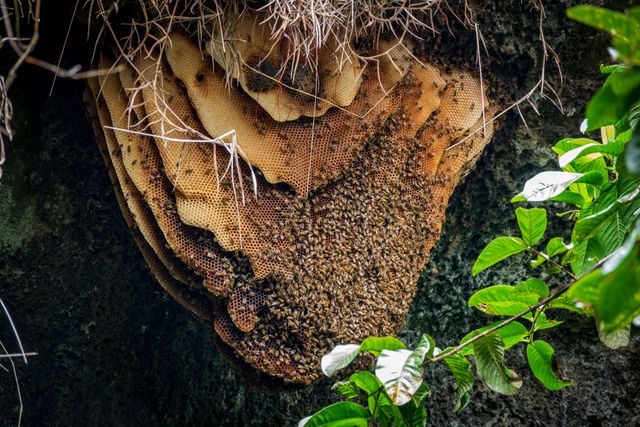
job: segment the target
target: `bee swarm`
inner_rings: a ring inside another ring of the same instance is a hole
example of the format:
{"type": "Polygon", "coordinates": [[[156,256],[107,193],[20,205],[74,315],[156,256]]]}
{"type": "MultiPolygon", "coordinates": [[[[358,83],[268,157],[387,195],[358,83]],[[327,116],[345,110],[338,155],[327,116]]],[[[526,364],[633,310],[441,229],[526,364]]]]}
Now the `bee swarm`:
{"type": "MultiPolygon", "coordinates": [[[[464,174],[468,172],[492,136],[492,111],[477,78],[464,72],[444,72],[426,64],[420,64],[402,48],[391,49],[375,63],[335,67],[328,56],[319,77],[309,83],[309,73],[301,70],[297,80],[288,77],[279,82],[270,70],[278,60],[267,37],[245,37],[246,67],[231,69],[225,57],[204,58],[198,46],[186,36],[172,33],[166,49],[154,58],[141,58],[118,74],[104,75],[90,82],[86,102],[122,211],[154,276],[173,298],[211,326],[221,348],[245,369],[285,383],[307,384],[320,376],[320,358],[338,343],[358,343],[367,337],[396,334],[402,326],[416,289],[416,282],[440,231],[449,197],[464,174]],[[224,68],[238,84],[228,87],[224,68]]],[[[109,68],[111,64],[106,58],[100,68],[109,68]]],[[[251,32],[241,24],[238,31],[251,32]]]]}

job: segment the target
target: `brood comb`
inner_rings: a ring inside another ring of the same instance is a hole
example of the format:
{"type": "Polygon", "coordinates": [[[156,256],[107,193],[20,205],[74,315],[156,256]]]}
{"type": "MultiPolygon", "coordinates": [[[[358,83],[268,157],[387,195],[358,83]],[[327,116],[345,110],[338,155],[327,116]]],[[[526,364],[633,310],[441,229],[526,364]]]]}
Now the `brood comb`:
{"type": "Polygon", "coordinates": [[[89,111],[122,209],[148,265],[161,284],[182,305],[210,324],[219,344],[240,366],[286,383],[307,383],[319,378],[321,357],[338,343],[359,342],[366,337],[395,334],[401,328],[415,292],[417,279],[439,234],[448,200],[463,175],[470,170],[492,135],[492,111],[477,78],[463,71],[443,71],[414,59],[407,50],[380,43],[385,52],[375,64],[351,60],[339,67],[325,51],[318,54],[320,71],[311,81],[303,69],[296,78],[271,72],[279,60],[278,52],[250,15],[236,22],[239,61],[219,54],[207,58],[187,36],[172,33],[164,51],[132,61],[121,73],[103,76],[90,82],[89,111]]]}

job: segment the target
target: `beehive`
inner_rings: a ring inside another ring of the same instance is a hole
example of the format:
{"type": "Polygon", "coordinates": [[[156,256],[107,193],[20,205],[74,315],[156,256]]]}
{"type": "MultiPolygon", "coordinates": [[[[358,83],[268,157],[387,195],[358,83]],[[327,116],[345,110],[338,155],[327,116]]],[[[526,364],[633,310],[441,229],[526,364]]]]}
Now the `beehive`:
{"type": "MultiPolygon", "coordinates": [[[[438,236],[449,197],[461,178],[473,165],[492,135],[490,104],[482,92],[479,79],[465,72],[445,71],[416,61],[403,49],[390,49],[376,67],[354,61],[348,66],[336,67],[329,55],[319,55],[322,73],[310,83],[305,73],[292,80],[267,71],[278,61],[267,37],[237,37],[246,44],[235,49],[246,54],[240,69],[223,56],[206,57],[189,37],[172,33],[164,51],[138,59],[119,74],[104,75],[90,83],[89,111],[124,214],[153,274],[175,299],[210,325],[221,347],[244,368],[283,382],[304,384],[319,378],[321,357],[335,345],[398,332],[414,295],[417,279],[438,236]]],[[[245,36],[256,29],[241,21],[237,30],[245,36]]],[[[104,58],[102,68],[109,68],[110,62],[104,58]]]]}

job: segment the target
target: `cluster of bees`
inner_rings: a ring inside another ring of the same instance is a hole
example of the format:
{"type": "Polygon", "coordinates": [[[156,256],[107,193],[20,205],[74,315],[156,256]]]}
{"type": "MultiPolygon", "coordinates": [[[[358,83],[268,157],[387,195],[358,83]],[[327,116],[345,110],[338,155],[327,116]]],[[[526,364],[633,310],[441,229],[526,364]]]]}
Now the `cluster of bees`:
{"type": "MultiPolygon", "coordinates": [[[[448,200],[458,182],[471,167],[492,135],[491,110],[477,78],[465,72],[444,72],[413,59],[404,48],[389,49],[376,63],[340,68],[327,63],[314,85],[255,84],[259,61],[278,49],[254,44],[268,37],[254,37],[238,50],[251,55],[250,67],[232,69],[237,86],[228,87],[225,56],[212,58],[222,66],[215,69],[191,39],[172,33],[164,51],[154,57],[139,58],[119,73],[103,75],[90,82],[86,102],[122,211],[153,274],[164,288],[181,304],[211,326],[221,351],[246,372],[287,384],[306,384],[320,377],[320,358],[338,343],[357,343],[369,336],[383,336],[399,332],[416,289],[417,279],[438,236],[448,200]],[[322,113],[308,108],[319,99],[326,104],[322,113]],[[312,87],[314,93],[303,93],[289,86],[312,87]]],[[[101,67],[107,69],[112,65],[105,59],[101,67]]],[[[269,58],[271,68],[279,58],[269,58]]]]}

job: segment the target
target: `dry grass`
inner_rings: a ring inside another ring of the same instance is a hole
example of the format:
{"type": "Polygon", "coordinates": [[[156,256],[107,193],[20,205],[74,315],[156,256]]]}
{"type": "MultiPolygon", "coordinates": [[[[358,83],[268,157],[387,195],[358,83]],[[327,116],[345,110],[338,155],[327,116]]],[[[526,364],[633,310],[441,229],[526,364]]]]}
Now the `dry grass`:
{"type": "MultiPolygon", "coordinates": [[[[541,60],[539,77],[536,83],[521,97],[494,115],[491,122],[494,122],[510,111],[515,109],[526,128],[528,126],[521,109],[522,105],[529,105],[535,113],[539,115],[538,109],[533,101],[537,97],[550,101],[561,113],[565,113],[560,96],[554,87],[547,79],[547,68],[550,60],[556,68],[561,85],[563,81],[563,77],[561,65],[559,57],[551,45],[547,42],[544,31],[544,23],[546,16],[543,0],[530,0],[532,4],[538,11],[538,36],[541,47],[541,60]]],[[[483,78],[482,71],[482,53],[481,44],[484,48],[484,41],[480,30],[472,15],[465,14],[465,18],[470,25],[473,25],[476,33],[477,47],[477,61],[481,83],[483,78]]],[[[483,125],[451,146],[446,149],[448,151],[459,145],[464,143],[477,133],[484,130],[487,124],[483,119],[483,125]]],[[[486,53],[486,46],[484,50],[486,53]]]]}
{"type": "MultiPolygon", "coordinates": [[[[375,61],[400,45],[404,46],[412,39],[420,39],[419,34],[428,31],[436,32],[433,23],[434,14],[445,12],[446,0],[394,0],[390,1],[368,0],[300,0],[295,2],[278,0],[261,1],[239,0],[234,1],[212,0],[139,0],[137,15],[121,25],[115,26],[121,6],[133,2],[114,0],[87,0],[90,18],[100,21],[94,52],[94,59],[100,45],[104,43],[113,49],[118,63],[126,63],[135,69],[136,58],[153,56],[158,63],[163,62],[163,52],[171,32],[178,31],[188,34],[199,42],[203,55],[208,41],[213,40],[208,46],[217,54],[231,56],[231,64],[227,69],[227,76],[233,75],[235,69],[246,68],[248,63],[234,47],[234,22],[248,12],[257,13],[261,20],[257,24],[269,28],[273,49],[277,48],[283,58],[279,63],[275,78],[281,85],[287,76],[294,81],[296,71],[304,68],[316,73],[319,49],[330,46],[339,69],[354,58],[364,64],[375,61]],[[377,48],[382,37],[397,41],[383,52],[377,48]]],[[[275,77],[262,74],[269,80],[275,77]]]]}
{"type": "MultiPolygon", "coordinates": [[[[258,23],[269,28],[271,40],[284,56],[275,77],[253,70],[285,87],[286,76],[294,81],[296,71],[303,67],[318,75],[316,62],[319,49],[326,46],[333,47],[333,57],[339,69],[354,58],[366,65],[377,60],[399,45],[403,45],[426,30],[435,31],[431,23],[445,1],[441,0],[398,1],[358,0],[302,0],[294,2],[277,0],[258,2],[247,0],[228,1],[220,0],[139,0],[138,15],[117,27],[113,25],[124,2],[116,0],[87,0],[89,14],[100,22],[94,53],[95,57],[102,42],[113,48],[117,64],[125,64],[135,70],[139,77],[135,88],[126,88],[130,93],[129,117],[134,117],[133,111],[144,102],[139,94],[142,89],[152,89],[153,97],[151,109],[161,112],[159,127],[197,136],[195,140],[177,140],[183,144],[194,142],[214,144],[215,150],[220,146],[230,153],[230,163],[217,182],[229,175],[235,192],[237,182],[240,199],[245,200],[240,163],[241,159],[251,171],[255,196],[256,181],[251,166],[246,160],[235,140],[233,130],[227,135],[208,137],[187,126],[168,106],[162,84],[162,64],[169,34],[174,31],[186,33],[198,41],[203,53],[209,39],[217,42],[208,44],[209,48],[220,51],[211,53],[227,54],[233,59],[227,70],[227,84],[231,84],[232,70],[249,67],[246,60],[234,49],[234,21],[247,12],[258,13],[262,20],[258,23]],[[143,71],[137,68],[138,58],[153,58],[156,64],[152,79],[142,79],[143,71]],[[382,52],[378,52],[378,43],[382,36],[398,40],[392,47],[382,52]],[[367,45],[366,49],[354,49],[356,43],[367,45]]],[[[147,133],[150,125],[146,117],[137,117],[128,131],[147,133]]],[[[170,134],[155,135],[166,142],[177,142],[170,134]]],[[[319,98],[313,93],[307,93],[310,97],[319,98]]]]}
{"type": "Polygon", "coordinates": [[[39,30],[41,19],[40,13],[41,7],[41,0],[25,0],[27,6],[24,7],[21,0],[13,0],[13,4],[9,7],[6,0],[0,0],[0,50],[8,44],[17,57],[6,75],[0,75],[0,180],[2,176],[2,168],[6,159],[5,142],[12,140],[14,135],[11,121],[13,114],[12,104],[9,95],[9,91],[17,76],[18,70],[25,62],[52,72],[57,77],[76,79],[84,79],[106,72],[102,70],[95,70],[82,72],[79,64],[69,69],[62,69],[59,64],[55,65],[32,56],[33,51],[39,39],[40,34],[39,30]],[[22,25],[24,21],[31,26],[28,36],[22,33],[22,25]]]}
{"type": "Polygon", "coordinates": [[[130,33],[118,37],[111,27],[110,17],[118,12],[121,2],[114,0],[89,0],[90,13],[94,12],[104,24],[101,32],[112,33],[118,46],[119,53],[131,57],[140,52],[141,47],[146,44],[151,48],[161,47],[166,41],[166,35],[173,30],[179,29],[197,38],[203,48],[205,41],[213,38],[221,41],[212,48],[226,52],[232,49],[233,28],[230,24],[249,11],[257,12],[262,18],[259,24],[269,27],[273,43],[283,50],[285,59],[281,65],[280,76],[286,71],[293,73],[303,66],[316,70],[316,57],[318,49],[329,45],[334,47],[334,57],[339,64],[343,64],[353,54],[360,57],[361,53],[353,49],[353,43],[371,42],[375,47],[383,34],[401,42],[410,37],[419,38],[419,33],[429,30],[436,32],[433,23],[433,16],[442,11],[445,0],[304,0],[292,1],[272,0],[261,2],[246,0],[227,1],[221,0],[156,0],[140,1],[139,16],[130,22],[130,33]]]}
{"type": "MultiPolygon", "coordinates": [[[[6,76],[0,74],[0,178],[2,178],[2,167],[6,161],[5,142],[13,140],[13,130],[11,125],[11,121],[13,116],[13,108],[8,93],[16,74],[17,69],[23,61],[19,58],[9,71],[6,76]]],[[[17,14],[14,7],[8,7],[5,0],[0,0],[0,18],[4,28],[0,42],[0,49],[4,48],[5,44],[10,44],[13,50],[27,48],[31,43],[31,39],[22,37],[14,31],[14,27],[19,28],[20,16],[20,2],[17,3],[18,9],[17,14]]]]}
{"type": "Polygon", "coordinates": [[[0,361],[0,369],[12,374],[15,384],[17,397],[19,405],[19,412],[17,426],[21,425],[24,407],[20,385],[20,383],[14,358],[20,358],[27,364],[27,357],[36,355],[36,353],[26,353],[24,349],[16,327],[10,314],[8,309],[1,298],[0,301],[0,308],[4,313],[4,317],[8,322],[19,349],[19,353],[10,353],[4,343],[0,339],[0,348],[3,354],[0,354],[0,360],[4,361],[8,361],[10,367],[8,368],[2,363],[0,361]]]}
{"type": "MultiPolygon", "coordinates": [[[[38,40],[38,31],[40,19],[40,0],[27,0],[25,9],[19,0],[15,0],[11,6],[6,5],[6,0],[0,0],[0,50],[8,44],[18,57],[5,76],[0,74],[0,178],[2,178],[2,167],[6,161],[5,142],[13,140],[14,133],[11,123],[13,115],[13,109],[9,94],[9,90],[14,82],[19,68],[24,62],[38,62],[30,56],[38,40]],[[21,31],[21,23],[25,19],[34,25],[29,36],[24,36],[21,31]]],[[[7,307],[0,297],[0,309],[3,313],[2,319],[6,321],[17,346],[17,352],[11,352],[2,340],[0,340],[0,369],[12,375],[15,385],[16,395],[19,407],[17,425],[21,425],[24,408],[18,372],[14,359],[21,359],[26,365],[28,362],[27,358],[37,354],[32,352],[25,352],[17,329],[7,307]]]]}
{"type": "MultiPolygon", "coordinates": [[[[465,0],[462,5],[463,14],[457,14],[446,0],[300,0],[296,1],[270,0],[261,1],[239,0],[138,0],[138,14],[116,29],[112,24],[122,5],[133,2],[122,0],[86,0],[91,15],[101,21],[94,51],[108,38],[107,44],[114,49],[118,61],[135,68],[136,58],[154,56],[159,64],[163,61],[163,52],[172,31],[180,31],[190,35],[199,42],[203,55],[208,40],[217,40],[207,47],[227,54],[233,59],[226,76],[232,76],[234,69],[248,67],[247,59],[234,50],[232,22],[249,11],[258,12],[262,18],[258,24],[269,27],[272,41],[285,54],[275,78],[284,87],[285,73],[290,73],[289,78],[294,80],[296,71],[304,67],[316,71],[318,50],[325,46],[333,47],[333,57],[340,70],[346,61],[356,58],[366,66],[401,45],[411,55],[410,42],[418,40],[425,34],[437,35],[439,30],[434,23],[434,17],[439,14],[451,16],[477,35],[477,62],[479,75],[483,80],[482,51],[486,52],[481,29],[476,22],[474,9],[465,0]],[[379,52],[377,46],[382,38],[397,40],[392,47],[379,52]]],[[[516,109],[524,121],[520,108],[525,102],[538,112],[531,99],[538,96],[549,100],[562,111],[561,99],[546,78],[547,64],[551,59],[556,65],[562,81],[559,59],[551,46],[546,42],[543,26],[545,12],[542,0],[529,0],[539,12],[539,35],[542,57],[539,81],[520,98],[495,117],[494,120],[512,109],[516,109]]],[[[151,82],[157,92],[158,107],[164,104],[162,91],[159,84],[161,74],[159,66],[156,81],[151,82]]],[[[274,78],[251,68],[269,79],[274,78]]],[[[193,133],[191,128],[180,129],[193,133]]]]}
{"type": "MultiPolygon", "coordinates": [[[[11,141],[14,135],[11,123],[13,115],[13,108],[8,92],[15,78],[18,69],[37,42],[31,37],[23,38],[20,33],[20,22],[24,12],[19,1],[14,2],[13,7],[8,7],[5,0],[0,0],[0,18],[4,29],[0,43],[0,49],[4,48],[5,44],[9,44],[19,57],[12,66],[6,76],[0,74],[0,178],[2,178],[2,167],[6,161],[5,141],[11,141]]],[[[21,425],[24,408],[19,378],[14,357],[22,358],[26,365],[27,357],[14,323],[4,302],[0,298],[0,306],[19,347],[19,354],[10,353],[2,340],[0,340],[0,361],[0,369],[12,375],[14,381],[19,407],[17,425],[21,425]]],[[[29,16],[34,16],[33,5],[29,0],[29,16]]]]}
{"type": "MultiPolygon", "coordinates": [[[[400,46],[419,63],[410,46],[426,34],[438,35],[433,18],[439,14],[452,17],[460,22],[470,31],[475,32],[477,42],[476,61],[482,87],[484,87],[483,52],[488,56],[481,29],[476,21],[474,9],[464,0],[457,14],[446,0],[300,0],[294,1],[272,0],[138,0],[137,12],[125,22],[118,21],[120,8],[124,4],[131,6],[135,2],[128,0],[86,0],[90,16],[97,20],[99,29],[94,48],[94,58],[101,44],[110,46],[116,58],[115,64],[126,64],[139,74],[136,88],[128,88],[138,93],[143,88],[152,88],[154,95],[152,108],[161,112],[160,129],[169,128],[191,135],[196,135],[198,139],[176,140],[184,144],[196,142],[214,144],[214,157],[218,146],[230,152],[230,161],[218,182],[228,176],[243,202],[245,198],[240,162],[251,168],[235,140],[233,129],[229,134],[210,137],[190,128],[169,108],[162,85],[162,64],[170,33],[178,30],[197,39],[204,57],[206,49],[212,49],[211,55],[220,54],[232,58],[226,74],[229,87],[235,69],[249,69],[286,87],[287,77],[294,81],[296,70],[305,68],[314,72],[318,81],[317,60],[319,49],[329,46],[333,49],[332,55],[339,69],[354,58],[366,67],[372,65],[377,67],[378,59],[400,46]],[[273,45],[283,57],[275,76],[267,75],[252,67],[234,48],[234,22],[248,11],[259,14],[261,20],[255,23],[269,28],[273,45]],[[153,80],[142,79],[142,71],[136,69],[137,59],[151,57],[155,60],[156,67],[153,80]],[[396,41],[386,50],[379,49],[379,42],[384,39],[396,41]]],[[[539,36],[543,61],[538,82],[519,99],[494,116],[493,121],[515,108],[526,126],[521,110],[522,104],[528,104],[537,112],[533,99],[537,97],[549,99],[562,111],[561,100],[546,78],[547,63],[551,58],[557,66],[561,78],[559,59],[545,39],[543,25],[545,14],[542,0],[529,0],[539,12],[539,36]]],[[[147,133],[150,128],[146,117],[139,117],[127,131],[147,133]]],[[[133,92],[129,109],[131,117],[134,109],[141,106],[142,96],[133,92]]],[[[486,131],[485,122],[455,145],[462,144],[477,133],[486,131]]],[[[176,142],[172,134],[155,135],[166,142],[176,142]]],[[[256,186],[255,176],[251,170],[254,190],[256,186]]],[[[316,93],[306,93],[318,101],[316,93]]]]}

